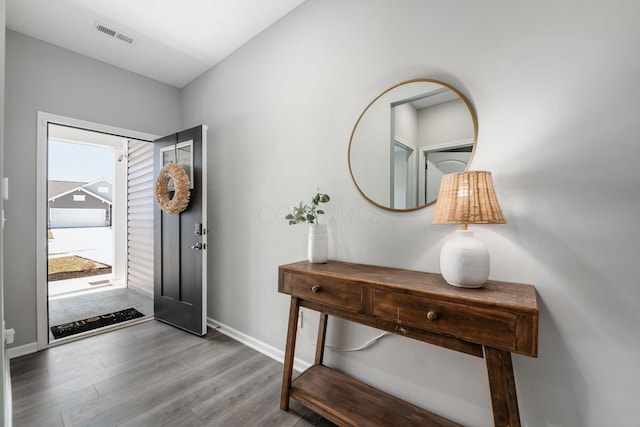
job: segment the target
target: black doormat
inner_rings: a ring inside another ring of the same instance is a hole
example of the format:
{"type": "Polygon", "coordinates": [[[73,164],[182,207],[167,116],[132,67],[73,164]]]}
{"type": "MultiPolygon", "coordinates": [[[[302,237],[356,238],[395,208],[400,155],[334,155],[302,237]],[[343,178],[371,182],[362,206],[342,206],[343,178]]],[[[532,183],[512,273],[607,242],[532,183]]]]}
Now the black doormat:
{"type": "Polygon", "coordinates": [[[82,320],[50,327],[51,331],[55,339],[63,338],[72,335],[92,330],[103,327],[134,319],[145,316],[142,313],[133,308],[130,308],[112,313],[96,316],[82,320]]]}

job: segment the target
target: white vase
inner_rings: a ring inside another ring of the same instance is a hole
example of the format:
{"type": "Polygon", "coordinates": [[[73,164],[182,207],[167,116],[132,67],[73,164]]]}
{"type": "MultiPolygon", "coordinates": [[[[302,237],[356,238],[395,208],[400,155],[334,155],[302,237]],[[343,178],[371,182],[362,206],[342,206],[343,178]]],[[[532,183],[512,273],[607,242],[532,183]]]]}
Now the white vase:
{"type": "Polygon", "coordinates": [[[454,286],[469,288],[479,288],[487,281],[490,271],[490,259],[488,250],[482,241],[478,240],[473,237],[473,232],[468,230],[457,230],[455,236],[445,242],[441,250],[440,259],[440,267],[441,273],[446,282],[454,286]]]}
{"type": "Polygon", "coordinates": [[[309,225],[308,242],[308,259],[310,263],[326,263],[328,259],[328,236],[327,225],[314,223],[309,225]]]}

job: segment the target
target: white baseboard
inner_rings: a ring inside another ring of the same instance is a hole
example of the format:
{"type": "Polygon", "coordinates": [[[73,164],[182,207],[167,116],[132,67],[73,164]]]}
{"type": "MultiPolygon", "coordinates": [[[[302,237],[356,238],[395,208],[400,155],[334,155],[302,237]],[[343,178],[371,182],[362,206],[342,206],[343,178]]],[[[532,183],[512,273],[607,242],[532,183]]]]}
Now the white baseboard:
{"type": "Polygon", "coordinates": [[[11,359],[25,355],[37,352],[38,350],[37,342],[34,342],[23,345],[14,347],[10,347],[6,350],[8,358],[11,359]]]}
{"type": "MultiPolygon", "coordinates": [[[[255,350],[281,363],[284,363],[284,351],[276,348],[239,331],[214,319],[207,317],[207,325],[214,329],[255,350]]],[[[312,364],[303,360],[298,358],[294,358],[294,370],[301,372],[309,368],[312,364]]]]}

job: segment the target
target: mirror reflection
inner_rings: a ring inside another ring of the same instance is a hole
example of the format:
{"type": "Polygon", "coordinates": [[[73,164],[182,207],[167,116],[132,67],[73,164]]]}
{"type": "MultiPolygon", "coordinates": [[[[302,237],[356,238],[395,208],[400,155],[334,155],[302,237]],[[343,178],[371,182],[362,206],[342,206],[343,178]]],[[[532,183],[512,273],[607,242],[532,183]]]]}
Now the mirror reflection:
{"type": "Polygon", "coordinates": [[[469,103],[456,89],[442,82],[424,79],[403,82],[387,90],[373,100],[362,113],[352,132],[349,148],[349,166],[352,177],[360,192],[371,202],[386,209],[395,210],[414,210],[435,202],[442,176],[449,173],[465,171],[473,153],[477,134],[477,122],[469,103]]]}

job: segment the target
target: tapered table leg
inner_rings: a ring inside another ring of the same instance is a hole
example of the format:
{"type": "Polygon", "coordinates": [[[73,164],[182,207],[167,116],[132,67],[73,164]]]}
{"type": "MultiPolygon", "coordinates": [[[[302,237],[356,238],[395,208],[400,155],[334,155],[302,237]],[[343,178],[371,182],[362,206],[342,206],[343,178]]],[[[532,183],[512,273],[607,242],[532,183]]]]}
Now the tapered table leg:
{"type": "Polygon", "coordinates": [[[325,346],[326,332],[328,315],[325,313],[321,313],[319,319],[318,334],[317,338],[315,360],[315,364],[320,365],[323,363],[324,348],[325,346]]]}
{"type": "Polygon", "coordinates": [[[492,404],[494,416],[494,423],[496,427],[518,427],[521,425],[520,421],[517,397],[511,356],[511,352],[499,350],[484,346],[484,352],[487,369],[492,404]]]}
{"type": "Polygon", "coordinates": [[[289,410],[289,393],[291,384],[293,369],[293,365],[295,353],[295,348],[297,333],[297,328],[299,312],[299,299],[295,297],[291,298],[287,338],[285,352],[283,375],[280,404],[280,408],[284,410],[289,410]]]}

